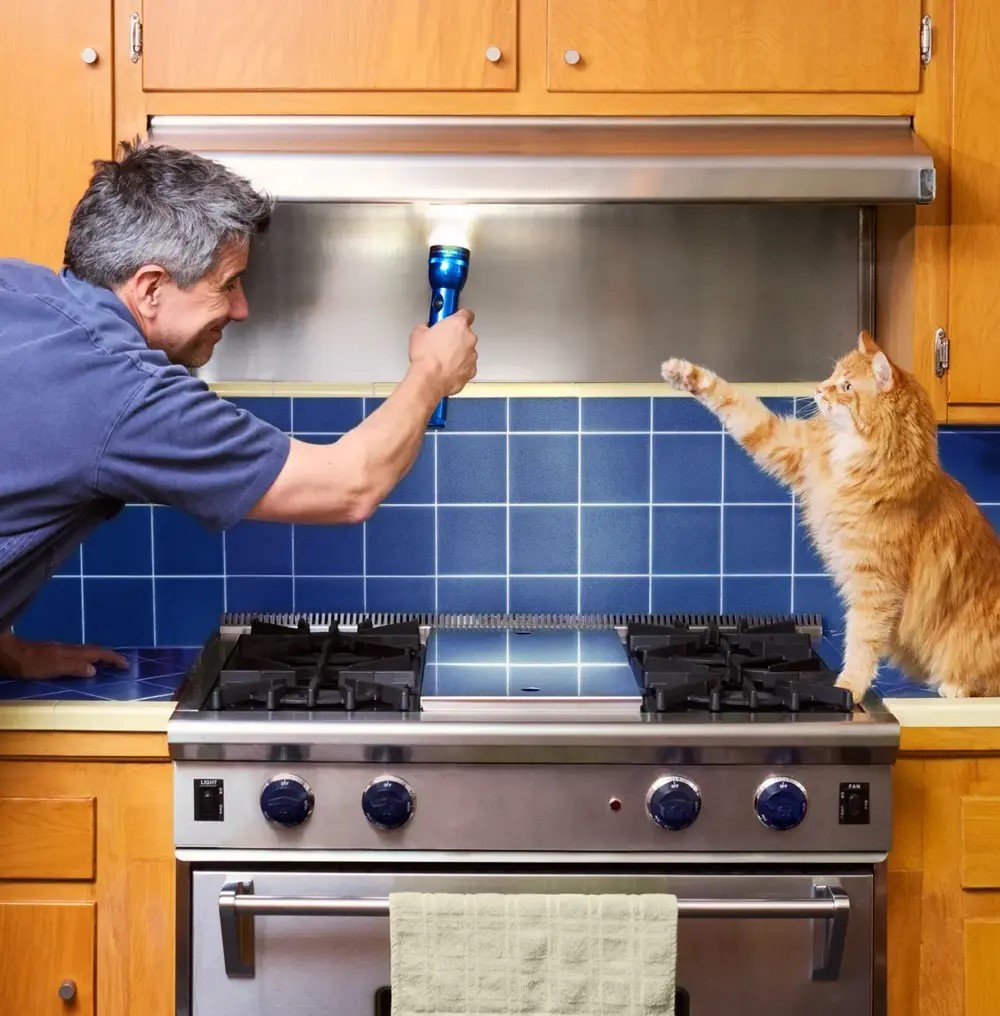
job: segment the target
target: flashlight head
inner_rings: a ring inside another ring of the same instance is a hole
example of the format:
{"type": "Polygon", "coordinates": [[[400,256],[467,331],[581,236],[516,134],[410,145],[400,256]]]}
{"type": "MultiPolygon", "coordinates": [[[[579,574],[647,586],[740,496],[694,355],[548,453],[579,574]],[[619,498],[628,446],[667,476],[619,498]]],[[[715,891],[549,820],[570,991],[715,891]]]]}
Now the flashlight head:
{"type": "Polygon", "coordinates": [[[430,248],[428,263],[430,285],[432,289],[448,289],[459,293],[467,280],[470,260],[470,252],[466,247],[447,245],[437,245],[430,248]]]}

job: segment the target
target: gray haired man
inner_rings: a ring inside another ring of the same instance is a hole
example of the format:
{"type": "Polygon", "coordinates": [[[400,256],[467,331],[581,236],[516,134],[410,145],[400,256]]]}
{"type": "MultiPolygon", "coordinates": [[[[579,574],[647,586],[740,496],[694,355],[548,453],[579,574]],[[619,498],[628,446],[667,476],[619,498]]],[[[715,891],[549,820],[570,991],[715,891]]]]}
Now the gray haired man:
{"type": "Polygon", "coordinates": [[[62,274],[15,260],[0,260],[0,431],[4,461],[0,473],[0,676],[93,675],[97,663],[125,664],[117,654],[98,647],[26,642],[11,628],[39,588],[93,528],[118,512],[125,502],[167,503],[191,514],[212,528],[224,530],[244,518],[299,523],[352,523],[366,519],[412,466],[433,408],[442,397],[457,393],[475,375],[477,354],[472,312],[460,311],[431,329],[417,325],[409,337],[410,370],[383,405],[335,444],[317,445],[297,441],[216,396],[187,370],[207,364],[228,323],[248,316],[241,280],[253,238],[269,227],[271,203],[241,178],[213,162],[174,148],[123,145],[119,160],[95,163],[95,175],[72,216],[62,274]]]}

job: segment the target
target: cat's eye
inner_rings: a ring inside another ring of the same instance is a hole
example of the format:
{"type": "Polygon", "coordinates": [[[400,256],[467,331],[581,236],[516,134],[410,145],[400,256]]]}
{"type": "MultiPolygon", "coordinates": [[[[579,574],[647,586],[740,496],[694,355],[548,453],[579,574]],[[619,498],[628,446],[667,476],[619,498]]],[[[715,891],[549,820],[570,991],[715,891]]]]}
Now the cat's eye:
{"type": "Polygon", "coordinates": [[[846,393],[851,391],[851,385],[849,381],[846,380],[842,382],[842,391],[846,393]]]}

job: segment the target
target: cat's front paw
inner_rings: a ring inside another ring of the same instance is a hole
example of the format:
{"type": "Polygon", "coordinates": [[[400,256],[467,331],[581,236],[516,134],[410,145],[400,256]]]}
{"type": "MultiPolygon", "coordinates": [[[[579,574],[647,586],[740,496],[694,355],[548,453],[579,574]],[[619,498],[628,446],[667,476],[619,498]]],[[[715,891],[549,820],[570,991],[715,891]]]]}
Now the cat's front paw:
{"type": "Polygon", "coordinates": [[[842,671],[834,685],[851,692],[855,702],[860,702],[864,696],[871,684],[871,678],[866,675],[861,675],[853,674],[847,671],[842,671]]]}
{"type": "Polygon", "coordinates": [[[684,359],[671,358],[661,364],[661,373],[665,381],[677,390],[684,391],[696,396],[704,392],[712,382],[710,373],[684,359]]]}

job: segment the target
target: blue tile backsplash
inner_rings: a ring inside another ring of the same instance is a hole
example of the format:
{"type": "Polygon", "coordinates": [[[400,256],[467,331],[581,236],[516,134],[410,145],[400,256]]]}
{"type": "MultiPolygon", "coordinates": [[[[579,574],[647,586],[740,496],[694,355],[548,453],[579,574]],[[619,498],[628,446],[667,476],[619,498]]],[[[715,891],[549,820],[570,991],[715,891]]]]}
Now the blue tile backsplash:
{"type": "MultiPolygon", "coordinates": [[[[214,534],[170,507],[132,505],[95,532],[41,592],[16,628],[22,636],[119,645],[199,645],[224,611],[333,610],[409,611],[818,611],[835,637],[844,630],[841,604],[802,528],[789,492],[763,474],[705,410],[690,398],[616,398],[462,398],[451,401],[447,430],[428,435],[416,466],[369,522],[352,527],[321,527],[242,523],[223,534],[214,534]]],[[[295,435],[314,441],[332,441],[373,410],[380,400],[352,398],[262,398],[233,400],[295,435]]],[[[1000,524],[1000,428],[952,428],[940,433],[941,460],[1000,524]]],[[[779,413],[795,411],[793,399],[768,400],[779,413]]]]}

